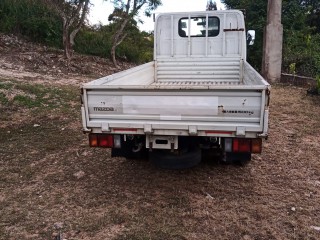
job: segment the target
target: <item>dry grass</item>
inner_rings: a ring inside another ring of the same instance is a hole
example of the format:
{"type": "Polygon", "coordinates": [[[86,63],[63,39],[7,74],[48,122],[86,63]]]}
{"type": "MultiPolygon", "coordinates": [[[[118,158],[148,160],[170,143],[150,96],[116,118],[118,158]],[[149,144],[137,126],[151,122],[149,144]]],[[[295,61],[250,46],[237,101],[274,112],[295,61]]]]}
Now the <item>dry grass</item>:
{"type": "MultiPolygon", "coordinates": [[[[53,239],[58,232],[53,225],[61,222],[63,237],[67,239],[112,239],[116,240],[125,239],[205,239],[320,239],[320,232],[311,227],[320,227],[320,98],[306,95],[305,89],[275,85],[272,90],[270,129],[270,139],[264,143],[264,151],[262,155],[256,155],[251,163],[245,167],[229,166],[206,162],[192,169],[180,171],[158,170],[148,162],[140,161],[128,161],[122,158],[110,158],[110,152],[102,149],[90,149],[87,145],[87,136],[81,133],[80,118],[78,111],[79,105],[70,98],[60,97],[61,105],[72,104],[72,108],[61,110],[59,106],[50,108],[19,105],[12,103],[16,110],[23,112],[25,117],[10,124],[11,108],[4,107],[5,101],[0,106],[1,113],[0,124],[0,239],[53,239]]],[[[60,90],[77,93],[77,87],[60,90]]],[[[47,87],[47,97],[56,98],[47,87]]]]}

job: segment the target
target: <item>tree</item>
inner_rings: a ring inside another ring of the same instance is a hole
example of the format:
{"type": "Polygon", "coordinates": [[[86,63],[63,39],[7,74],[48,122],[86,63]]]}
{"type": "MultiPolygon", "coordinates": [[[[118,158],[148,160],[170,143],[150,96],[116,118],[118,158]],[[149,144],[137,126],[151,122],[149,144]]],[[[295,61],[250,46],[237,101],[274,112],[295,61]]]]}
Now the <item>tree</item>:
{"type": "Polygon", "coordinates": [[[209,11],[217,10],[217,6],[215,1],[213,4],[212,0],[211,0],[207,2],[207,5],[206,10],[209,11]]]}
{"type": "MultiPolygon", "coordinates": [[[[320,55],[319,51],[320,47],[320,0],[282,0],[282,22],[284,31],[283,46],[283,62],[282,66],[284,72],[288,72],[291,66],[295,66],[295,71],[297,74],[315,77],[320,75],[320,55]]],[[[266,24],[267,8],[267,1],[263,0],[223,0],[223,1],[229,9],[245,9],[246,13],[246,25],[247,29],[252,29],[256,30],[256,38],[255,45],[248,48],[248,59],[256,69],[260,69],[262,54],[262,43],[263,29],[266,24]]]]}
{"type": "Polygon", "coordinates": [[[307,21],[310,27],[313,27],[315,33],[320,33],[320,1],[318,0],[300,0],[301,4],[307,11],[307,21]]]}
{"type": "Polygon", "coordinates": [[[155,10],[158,6],[162,4],[160,0],[114,0],[110,2],[112,2],[115,8],[113,12],[109,17],[109,21],[113,21],[116,25],[116,29],[113,36],[112,41],[112,45],[110,54],[113,62],[116,67],[118,66],[116,59],[116,49],[122,42],[126,38],[128,34],[127,30],[129,25],[136,25],[137,23],[134,18],[138,16],[139,12],[144,8],[144,14],[147,16],[151,16],[151,11],[155,10]]]}
{"type": "Polygon", "coordinates": [[[268,1],[264,0],[259,0],[255,1],[249,0],[226,0],[222,1],[226,5],[227,9],[241,9],[245,10],[245,15],[246,29],[250,30],[252,29],[256,31],[256,38],[254,46],[248,46],[248,60],[252,65],[255,69],[260,70],[261,68],[262,59],[263,39],[263,34],[264,28],[266,24],[267,9],[267,5],[268,1]]]}
{"type": "Polygon", "coordinates": [[[71,59],[72,55],[72,49],[75,43],[74,41],[77,34],[80,30],[83,25],[89,10],[89,6],[90,0],[46,0],[49,6],[58,13],[61,18],[63,22],[63,40],[64,54],[67,59],[71,59]]]}

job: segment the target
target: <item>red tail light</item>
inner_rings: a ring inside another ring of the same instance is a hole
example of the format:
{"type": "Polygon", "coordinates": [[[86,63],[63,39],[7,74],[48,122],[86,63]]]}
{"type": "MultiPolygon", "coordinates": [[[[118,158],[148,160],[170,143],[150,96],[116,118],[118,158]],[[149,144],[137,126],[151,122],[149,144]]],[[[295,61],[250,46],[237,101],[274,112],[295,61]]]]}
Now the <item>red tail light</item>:
{"type": "Polygon", "coordinates": [[[89,143],[90,147],[98,147],[98,136],[95,134],[89,134],[89,143]]]}
{"type": "Polygon", "coordinates": [[[251,140],[249,139],[239,139],[239,152],[251,152],[251,140]]]}
{"type": "Polygon", "coordinates": [[[113,136],[111,135],[99,135],[98,137],[99,147],[101,147],[112,148],[113,146],[113,136]]]}
{"type": "Polygon", "coordinates": [[[233,141],[232,148],[233,152],[248,152],[257,153],[261,153],[262,149],[262,139],[242,139],[234,138],[233,141]]]}
{"type": "Polygon", "coordinates": [[[251,147],[252,153],[261,153],[262,151],[262,139],[258,139],[260,138],[256,139],[252,139],[252,145],[251,147]]]}
{"type": "Polygon", "coordinates": [[[113,135],[101,134],[89,134],[89,143],[91,147],[97,147],[112,148],[113,146],[113,135]]]}
{"type": "Polygon", "coordinates": [[[233,138],[233,149],[232,147],[233,151],[234,152],[239,152],[239,139],[235,138],[234,140],[233,138]]]}

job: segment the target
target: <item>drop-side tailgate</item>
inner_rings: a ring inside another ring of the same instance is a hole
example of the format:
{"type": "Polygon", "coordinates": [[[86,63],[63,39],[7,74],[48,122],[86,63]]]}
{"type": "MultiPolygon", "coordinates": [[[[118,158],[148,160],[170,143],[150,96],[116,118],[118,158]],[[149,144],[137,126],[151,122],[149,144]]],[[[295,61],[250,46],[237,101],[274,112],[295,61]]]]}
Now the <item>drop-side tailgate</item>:
{"type": "Polygon", "coordinates": [[[186,90],[160,89],[116,89],[104,88],[92,89],[88,88],[83,89],[83,105],[82,110],[83,124],[84,130],[90,130],[94,132],[106,132],[138,134],[152,133],[162,135],[188,135],[209,136],[242,135],[248,137],[259,134],[266,134],[267,126],[264,126],[267,121],[267,109],[265,109],[267,104],[267,88],[262,86],[260,90],[256,88],[252,89],[245,88],[229,89],[186,90]]]}

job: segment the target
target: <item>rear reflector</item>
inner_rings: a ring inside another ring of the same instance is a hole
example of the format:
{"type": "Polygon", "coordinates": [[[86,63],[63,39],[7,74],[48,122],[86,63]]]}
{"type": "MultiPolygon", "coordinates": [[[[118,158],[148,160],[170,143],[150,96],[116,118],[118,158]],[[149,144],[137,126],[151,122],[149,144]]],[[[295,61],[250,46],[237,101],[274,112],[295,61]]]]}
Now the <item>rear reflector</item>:
{"type": "Polygon", "coordinates": [[[89,134],[89,143],[90,147],[98,147],[98,138],[96,134],[89,134]]]}
{"type": "Polygon", "coordinates": [[[233,151],[234,152],[239,152],[239,139],[233,139],[233,149],[232,147],[233,151]]]}
{"type": "Polygon", "coordinates": [[[251,140],[249,139],[239,139],[238,142],[238,151],[241,152],[251,152],[251,140]]]}
{"type": "Polygon", "coordinates": [[[224,143],[225,143],[224,146],[225,152],[237,152],[246,153],[244,152],[253,153],[261,153],[262,151],[262,139],[258,138],[257,139],[241,138],[225,138],[224,143]]]}
{"type": "Polygon", "coordinates": [[[114,148],[121,148],[121,136],[119,135],[114,135],[114,148]]]}
{"type": "Polygon", "coordinates": [[[233,138],[233,152],[251,152],[251,140],[249,139],[239,139],[235,138],[234,140],[233,138]]]}
{"type": "Polygon", "coordinates": [[[232,152],[232,138],[225,138],[224,141],[224,146],[225,152],[232,152]]]}
{"type": "Polygon", "coordinates": [[[113,143],[113,135],[101,134],[89,134],[89,143],[91,147],[97,147],[112,148],[114,144],[113,143]]]}
{"type": "Polygon", "coordinates": [[[252,139],[251,149],[252,153],[261,153],[262,151],[262,139],[258,139],[260,138],[256,139],[252,139]]]}
{"type": "Polygon", "coordinates": [[[109,148],[107,147],[112,148],[113,146],[113,136],[111,135],[99,135],[98,137],[99,147],[104,147],[109,148]]]}

